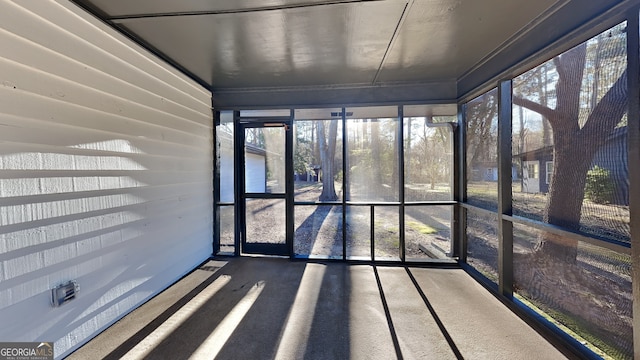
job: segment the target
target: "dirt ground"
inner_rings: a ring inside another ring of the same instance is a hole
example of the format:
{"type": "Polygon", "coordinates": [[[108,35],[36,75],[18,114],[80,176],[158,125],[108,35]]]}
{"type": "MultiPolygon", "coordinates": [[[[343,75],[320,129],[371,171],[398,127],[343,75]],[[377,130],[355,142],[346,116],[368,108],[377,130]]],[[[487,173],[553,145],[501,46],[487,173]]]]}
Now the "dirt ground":
{"type": "MultiPolygon", "coordinates": [[[[343,253],[342,205],[314,204],[312,205],[295,205],[294,210],[294,255],[316,257],[342,258],[343,253]]],[[[450,240],[451,206],[439,206],[418,205],[405,207],[405,255],[407,260],[426,260],[432,258],[447,258],[451,250],[450,240]]],[[[272,199],[253,199],[247,202],[247,237],[255,242],[268,243],[283,243],[285,231],[284,226],[284,200],[272,199]]],[[[380,260],[400,260],[400,229],[399,206],[377,206],[373,207],[373,230],[374,258],[380,260]]],[[[370,259],[372,239],[371,228],[371,206],[348,206],[346,215],[347,257],[357,259],[370,259]]],[[[233,252],[233,206],[220,208],[221,252],[233,252]]],[[[297,182],[294,197],[296,202],[317,202],[322,189],[321,183],[297,182]]],[[[336,186],[338,196],[342,196],[339,182],[336,186]]],[[[383,199],[370,199],[371,203],[383,199]]],[[[356,196],[363,197],[361,192],[356,196]]]]}
{"type": "MultiPolygon", "coordinates": [[[[399,258],[400,227],[399,206],[377,205],[373,207],[368,205],[352,205],[347,207],[346,219],[347,258],[371,258],[371,216],[373,215],[373,230],[374,258],[393,260],[399,258]]],[[[342,205],[296,205],[295,210],[295,227],[294,250],[297,255],[341,258],[343,250],[342,245],[343,232],[342,225],[342,205]]],[[[445,258],[451,250],[450,239],[451,206],[422,206],[405,206],[405,231],[406,259],[422,260],[430,258],[445,258]]],[[[320,183],[296,183],[295,201],[300,202],[317,201],[322,189],[320,183]]],[[[376,202],[385,200],[352,190],[352,194],[356,198],[376,202]]],[[[337,183],[338,197],[342,195],[337,183]]]]}

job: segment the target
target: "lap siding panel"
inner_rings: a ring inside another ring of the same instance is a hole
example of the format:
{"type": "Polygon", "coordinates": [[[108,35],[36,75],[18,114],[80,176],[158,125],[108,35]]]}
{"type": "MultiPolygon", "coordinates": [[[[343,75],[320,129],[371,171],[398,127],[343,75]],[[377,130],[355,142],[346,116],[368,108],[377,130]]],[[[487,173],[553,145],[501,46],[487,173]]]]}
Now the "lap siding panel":
{"type": "Polygon", "coordinates": [[[12,2],[0,0],[0,325],[0,341],[53,341],[55,357],[62,358],[194,268],[211,255],[213,227],[212,206],[212,117],[210,92],[71,3],[65,0],[12,2]],[[52,287],[70,280],[76,280],[81,289],[75,299],[57,309],[48,304],[52,287]]]}

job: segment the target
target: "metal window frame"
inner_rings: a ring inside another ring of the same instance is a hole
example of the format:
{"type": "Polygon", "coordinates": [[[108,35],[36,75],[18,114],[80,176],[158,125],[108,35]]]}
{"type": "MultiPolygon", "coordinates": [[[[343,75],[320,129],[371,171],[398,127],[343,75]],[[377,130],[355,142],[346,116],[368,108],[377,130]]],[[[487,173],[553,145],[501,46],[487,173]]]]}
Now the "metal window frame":
{"type": "Polygon", "coordinates": [[[513,294],[513,224],[505,216],[512,216],[512,180],[511,176],[512,158],[512,82],[510,79],[501,81],[498,86],[498,163],[498,269],[499,283],[498,281],[499,292],[506,297],[511,298],[513,294]]]}
{"type": "Polygon", "coordinates": [[[214,111],[214,118],[212,130],[212,137],[213,147],[212,151],[213,181],[213,223],[212,256],[214,256],[220,252],[220,212],[219,208],[220,198],[220,165],[218,149],[217,128],[220,124],[220,111],[214,111]]]}
{"type": "Polygon", "coordinates": [[[293,177],[293,118],[294,110],[290,109],[289,117],[281,116],[273,116],[261,117],[257,116],[241,117],[239,112],[234,111],[234,137],[237,142],[234,146],[234,150],[237,161],[234,165],[234,170],[236,177],[236,196],[235,201],[236,217],[235,221],[236,233],[236,254],[238,255],[243,252],[257,253],[268,255],[286,256],[293,259],[293,235],[294,223],[293,202],[294,198],[293,177]],[[245,140],[245,128],[268,128],[269,123],[283,124],[285,131],[285,190],[283,194],[254,193],[247,192],[245,186],[245,156],[244,152],[245,140]],[[246,235],[246,198],[285,199],[285,246],[271,245],[259,246],[251,245],[255,250],[248,251],[246,235]],[[283,251],[277,250],[284,247],[283,251]]]}
{"type": "Polygon", "coordinates": [[[628,86],[628,115],[627,122],[628,130],[627,134],[628,148],[629,190],[630,232],[632,271],[632,319],[634,354],[634,358],[640,358],[640,229],[640,167],[636,165],[640,164],[640,6],[635,6],[627,13],[627,64],[628,86]]]}
{"type": "MultiPolygon", "coordinates": [[[[297,256],[294,252],[294,214],[296,206],[312,205],[319,206],[342,206],[342,261],[363,261],[347,258],[347,209],[352,206],[368,206],[372,214],[370,226],[371,236],[371,254],[367,262],[392,263],[406,263],[405,216],[405,206],[452,206],[452,214],[450,226],[451,232],[452,260],[445,263],[457,262],[456,258],[461,255],[457,232],[454,228],[456,221],[455,217],[457,204],[455,190],[460,188],[456,182],[456,169],[458,162],[459,143],[456,137],[457,132],[460,127],[455,123],[451,126],[452,132],[453,153],[452,176],[452,191],[455,199],[448,201],[405,201],[404,146],[404,122],[403,109],[404,105],[400,104],[397,108],[397,118],[398,124],[396,128],[398,140],[397,158],[398,166],[398,191],[399,201],[389,202],[367,202],[351,201],[347,196],[349,192],[348,152],[347,137],[347,107],[341,107],[343,174],[343,196],[341,200],[330,202],[296,202],[294,197],[293,178],[287,177],[287,190],[288,202],[293,205],[287,208],[287,236],[292,237],[287,241],[290,258],[316,258],[301,256],[297,256]],[[399,261],[386,259],[378,261],[375,258],[375,230],[373,222],[375,218],[375,208],[379,206],[396,206],[399,210],[399,261]]],[[[220,165],[218,160],[217,145],[214,144],[214,256],[218,255],[220,246],[220,206],[234,206],[234,256],[240,256],[242,252],[241,240],[243,235],[243,226],[244,216],[238,202],[241,198],[244,184],[244,179],[241,167],[241,155],[234,144],[234,173],[235,177],[234,202],[230,203],[220,203],[220,165]]],[[[234,124],[234,143],[244,139],[240,129],[244,124],[274,121],[282,121],[284,117],[240,117],[240,110],[234,110],[233,114],[234,124]]],[[[288,131],[286,136],[290,137],[286,144],[291,148],[287,150],[293,157],[293,131],[288,131]]],[[[435,263],[441,263],[438,259],[419,261],[412,259],[411,264],[415,265],[435,263]]],[[[290,109],[290,124],[295,125],[295,109],[290,109]]],[[[220,111],[215,111],[217,118],[219,123],[220,111]]]]}
{"type": "MultiPolygon", "coordinates": [[[[466,176],[460,176],[459,200],[460,216],[468,209],[499,216],[499,284],[493,283],[471,266],[466,264],[466,248],[460,260],[463,269],[493,293],[511,309],[566,354],[570,356],[593,358],[600,358],[567,334],[561,331],[513,297],[513,224],[520,224],[625,254],[630,254],[632,263],[633,330],[634,357],[640,357],[640,244],[640,167],[636,166],[640,161],[640,6],[637,1],[630,4],[623,4],[610,10],[530,57],[502,72],[505,80],[498,81],[499,95],[499,119],[503,119],[499,126],[499,167],[500,173],[498,211],[489,210],[466,203],[466,176]],[[631,234],[629,243],[600,238],[594,235],[575,232],[547,223],[512,215],[512,202],[507,201],[512,194],[507,185],[511,176],[510,161],[505,154],[511,154],[511,148],[505,145],[511,141],[511,135],[502,125],[512,127],[506,120],[510,115],[511,94],[506,91],[511,85],[511,80],[524,70],[530,69],[549,58],[557,55],[575,45],[596,36],[603,31],[623,21],[627,21],[628,124],[628,150],[630,229],[631,234]]],[[[467,102],[493,89],[494,81],[488,81],[461,99],[459,114],[465,124],[465,107],[467,102]]],[[[462,152],[459,158],[461,164],[458,168],[462,175],[465,170],[466,154],[462,152]]],[[[464,226],[460,225],[456,229],[461,239],[465,239],[466,231],[464,226]]],[[[465,141],[464,136],[460,136],[461,142],[465,141]]]]}
{"type": "MultiPolygon", "coordinates": [[[[214,120],[212,145],[213,181],[213,230],[212,257],[223,255],[230,255],[225,253],[220,253],[221,243],[221,233],[220,224],[221,208],[229,206],[234,206],[234,219],[236,218],[235,209],[235,188],[238,187],[234,185],[234,202],[222,202],[221,200],[220,185],[221,187],[220,158],[221,152],[219,152],[217,132],[217,128],[221,123],[221,111],[215,110],[213,112],[214,120]]],[[[237,247],[234,239],[234,254],[237,247]]],[[[235,240],[235,230],[236,226],[234,221],[234,238],[235,240]]],[[[234,165],[235,163],[235,152],[234,154],[234,165]]],[[[234,175],[234,184],[235,182],[235,173],[234,175]]]]}

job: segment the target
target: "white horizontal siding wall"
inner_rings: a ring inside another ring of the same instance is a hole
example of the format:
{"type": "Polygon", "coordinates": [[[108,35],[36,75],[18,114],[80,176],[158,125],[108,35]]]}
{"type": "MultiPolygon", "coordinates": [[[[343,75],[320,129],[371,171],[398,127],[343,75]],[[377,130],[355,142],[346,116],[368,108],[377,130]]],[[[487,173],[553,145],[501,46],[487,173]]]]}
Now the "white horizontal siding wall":
{"type": "Polygon", "coordinates": [[[0,1],[0,341],[54,341],[56,358],[63,357],[134,308],[169,285],[212,254],[212,115],[210,107],[210,93],[66,0],[0,1]],[[78,297],[58,309],[49,304],[50,288],[69,280],[76,280],[81,288],[78,297]]]}

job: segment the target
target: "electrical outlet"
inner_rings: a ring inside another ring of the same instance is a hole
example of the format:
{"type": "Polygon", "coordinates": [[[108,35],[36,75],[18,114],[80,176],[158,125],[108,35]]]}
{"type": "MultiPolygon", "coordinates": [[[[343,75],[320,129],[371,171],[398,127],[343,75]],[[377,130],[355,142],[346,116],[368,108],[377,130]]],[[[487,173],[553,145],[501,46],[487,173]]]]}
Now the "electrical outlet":
{"type": "Polygon", "coordinates": [[[53,307],[58,307],[67,302],[75,298],[77,293],[79,289],[77,282],[72,280],[66,283],[59,285],[52,289],[51,296],[51,303],[53,307]]]}

